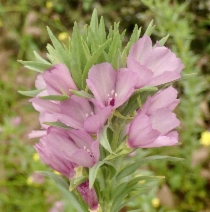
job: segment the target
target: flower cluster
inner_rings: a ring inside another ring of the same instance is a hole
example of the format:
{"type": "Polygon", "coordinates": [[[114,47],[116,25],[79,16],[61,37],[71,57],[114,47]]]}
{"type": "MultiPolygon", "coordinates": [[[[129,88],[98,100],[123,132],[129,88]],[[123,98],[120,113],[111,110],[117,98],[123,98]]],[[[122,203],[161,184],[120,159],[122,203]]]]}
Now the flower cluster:
{"type": "MultiPolygon", "coordinates": [[[[180,78],[180,73],[184,66],[176,55],[167,48],[158,44],[153,47],[150,37],[144,36],[131,46],[127,59],[126,67],[115,70],[110,63],[106,62],[94,65],[90,69],[86,80],[88,95],[86,98],[76,95],[74,91],[80,92],[71,76],[71,71],[63,64],[58,64],[54,65],[43,73],[38,75],[35,85],[41,92],[35,97],[30,100],[36,110],[40,112],[39,118],[42,130],[37,131],[33,131],[29,134],[29,138],[40,137],[39,143],[35,145],[35,148],[44,162],[57,171],[71,179],[75,177],[75,171],[77,167],[92,168],[100,159],[100,148],[101,130],[106,126],[112,128],[112,118],[116,112],[123,111],[132,96],[141,89],[147,86],[160,86],[166,83],[171,82],[180,78]],[[65,96],[64,101],[53,100],[49,100],[42,98],[49,96],[65,96]],[[51,126],[46,123],[62,123],[63,128],[56,126],[51,126]]],[[[177,91],[171,86],[164,89],[160,89],[155,95],[147,97],[143,105],[127,114],[125,118],[129,117],[124,126],[123,141],[118,142],[118,144],[125,142],[130,149],[137,148],[147,148],[176,145],[178,142],[178,133],[173,129],[180,125],[180,123],[173,111],[180,101],[177,98],[177,91]]],[[[95,189],[90,189],[88,179],[76,188],[92,211],[98,208],[98,201],[95,189]]]]}

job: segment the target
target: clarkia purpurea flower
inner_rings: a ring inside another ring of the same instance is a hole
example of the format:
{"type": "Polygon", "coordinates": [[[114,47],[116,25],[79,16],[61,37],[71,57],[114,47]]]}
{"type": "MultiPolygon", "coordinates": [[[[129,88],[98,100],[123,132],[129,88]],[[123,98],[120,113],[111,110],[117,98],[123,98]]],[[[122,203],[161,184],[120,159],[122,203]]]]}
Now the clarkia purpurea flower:
{"type": "Polygon", "coordinates": [[[168,146],[174,145],[178,143],[178,133],[172,130],[179,126],[180,122],[172,111],[178,104],[179,102],[177,98],[177,91],[172,87],[168,88],[160,91],[152,97],[149,96],[143,107],[139,110],[137,115],[129,125],[128,134],[128,139],[127,143],[129,147],[151,148],[155,147],[168,146]]]}
{"type": "Polygon", "coordinates": [[[161,48],[158,43],[154,46],[152,46],[152,42],[151,38],[147,36],[143,36],[143,37],[133,44],[129,52],[127,60],[127,65],[128,69],[138,74],[139,78],[139,81],[137,85],[138,88],[146,84],[150,85],[155,86],[170,82],[176,80],[180,78],[180,73],[184,66],[179,58],[177,58],[175,54],[169,49],[163,46],[161,48]]]}
{"type": "Polygon", "coordinates": [[[89,88],[93,94],[95,98],[92,101],[99,106],[103,108],[109,106],[111,106],[113,110],[117,108],[123,104],[132,95],[135,90],[135,88],[137,81],[137,77],[136,73],[130,71],[125,68],[122,68],[117,71],[113,69],[113,67],[108,63],[103,63],[95,65],[89,70],[88,76],[88,78],[86,81],[89,88]]]}

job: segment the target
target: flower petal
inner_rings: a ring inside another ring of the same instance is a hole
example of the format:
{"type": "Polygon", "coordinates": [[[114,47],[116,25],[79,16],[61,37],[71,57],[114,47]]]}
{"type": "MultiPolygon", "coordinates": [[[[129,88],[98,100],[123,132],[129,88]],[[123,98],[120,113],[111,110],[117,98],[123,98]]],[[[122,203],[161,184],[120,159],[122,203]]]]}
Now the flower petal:
{"type": "Polygon", "coordinates": [[[67,95],[71,95],[69,89],[77,90],[77,88],[71,76],[70,72],[67,67],[63,64],[58,64],[56,65],[44,72],[43,77],[46,84],[46,88],[49,94],[51,95],[55,95],[62,94],[62,89],[67,95]]]}
{"type": "Polygon", "coordinates": [[[161,134],[161,135],[165,135],[172,130],[180,125],[180,121],[177,118],[175,114],[171,112],[168,108],[161,108],[153,113],[150,117],[152,123],[152,127],[162,133],[161,134]]]}
{"type": "Polygon", "coordinates": [[[45,130],[36,130],[34,131],[35,130],[31,131],[28,135],[28,138],[31,139],[32,138],[36,138],[41,137],[47,135],[47,131],[45,130]]]}
{"type": "Polygon", "coordinates": [[[129,131],[128,145],[131,147],[140,147],[151,143],[161,134],[155,129],[153,129],[151,122],[149,117],[143,114],[140,114],[132,121],[130,126],[129,131]]]}
{"type": "Polygon", "coordinates": [[[94,95],[94,96],[99,103],[104,106],[106,106],[106,102],[108,98],[108,94],[109,94],[113,91],[111,90],[115,90],[115,85],[117,77],[117,73],[109,63],[103,63],[95,65],[89,70],[88,76],[88,78],[86,81],[89,88],[92,92],[94,95]]]}
{"type": "Polygon", "coordinates": [[[129,52],[129,55],[127,56],[130,56],[138,61],[141,65],[145,65],[147,62],[152,52],[152,42],[150,38],[151,37],[145,36],[144,36],[138,40],[138,41],[133,44],[129,52]]]}
{"type": "Polygon", "coordinates": [[[138,79],[137,74],[124,68],[125,69],[120,69],[117,73],[116,91],[117,96],[115,98],[115,104],[113,108],[116,108],[122,105],[133,93],[135,89],[136,83],[137,85],[138,79]]]}
{"type": "Polygon", "coordinates": [[[153,76],[153,72],[144,66],[142,65],[133,58],[132,57],[128,57],[127,60],[127,66],[129,70],[135,72],[138,76],[138,83],[136,84],[136,88],[140,88],[146,85],[148,85],[151,80],[153,76]]]}
{"type": "Polygon", "coordinates": [[[112,110],[112,108],[113,107],[109,106],[107,107],[106,107],[98,111],[96,114],[89,117],[85,120],[84,125],[84,129],[88,132],[94,134],[98,132],[104,125],[108,119],[111,114],[112,110]]]}

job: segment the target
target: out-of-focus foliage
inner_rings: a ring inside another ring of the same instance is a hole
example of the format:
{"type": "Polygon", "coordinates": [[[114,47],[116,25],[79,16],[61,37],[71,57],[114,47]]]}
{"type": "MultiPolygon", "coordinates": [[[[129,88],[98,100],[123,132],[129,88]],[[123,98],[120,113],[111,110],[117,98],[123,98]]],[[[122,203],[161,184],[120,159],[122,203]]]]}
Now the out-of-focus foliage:
{"type": "MultiPolygon", "coordinates": [[[[157,29],[151,37],[158,40],[165,35],[171,34],[166,44],[179,55],[186,67],[183,73],[197,73],[197,75],[186,80],[179,81],[176,85],[180,91],[182,102],[177,110],[178,115],[182,122],[180,129],[180,142],[183,144],[178,147],[170,147],[153,150],[153,153],[158,153],[187,158],[183,164],[159,163],[144,167],[144,171],[140,169],[140,174],[148,174],[152,172],[158,175],[165,175],[166,179],[160,181],[159,189],[156,185],[149,194],[136,199],[130,205],[130,210],[142,207],[144,212],[160,211],[168,211],[172,208],[178,211],[207,211],[210,207],[209,203],[210,195],[210,146],[201,145],[199,140],[203,131],[208,131],[210,127],[210,90],[209,86],[210,78],[210,1],[206,0],[123,0],[119,1],[115,0],[59,0],[49,1],[37,0],[33,1],[21,0],[1,0],[0,7],[0,114],[0,211],[19,211],[23,212],[34,211],[49,211],[55,202],[61,198],[53,184],[46,179],[44,183],[36,185],[31,177],[36,170],[44,170],[48,169],[38,160],[33,159],[34,150],[32,146],[35,141],[29,141],[26,135],[33,129],[38,128],[38,116],[29,105],[26,98],[18,94],[17,90],[34,90],[35,73],[21,67],[15,60],[34,60],[33,50],[38,51],[44,58],[46,52],[45,48],[49,38],[47,34],[46,26],[49,26],[60,41],[66,42],[69,33],[71,37],[73,23],[77,20],[79,28],[89,22],[93,9],[97,9],[99,15],[103,15],[107,29],[113,22],[121,21],[120,29],[127,28],[126,37],[128,39],[133,30],[135,24],[142,26],[144,31],[153,18],[157,29]],[[13,117],[21,117],[21,121],[17,118],[13,117]]],[[[65,211],[72,211],[68,207],[65,211]]],[[[127,207],[121,211],[128,211],[127,207]]]]}

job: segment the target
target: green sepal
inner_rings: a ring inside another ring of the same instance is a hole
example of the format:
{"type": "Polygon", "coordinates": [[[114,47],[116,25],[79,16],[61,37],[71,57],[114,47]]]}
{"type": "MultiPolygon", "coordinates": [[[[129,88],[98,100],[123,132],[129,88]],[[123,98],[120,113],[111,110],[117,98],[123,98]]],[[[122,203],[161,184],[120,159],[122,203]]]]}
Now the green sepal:
{"type": "Polygon", "coordinates": [[[47,125],[61,128],[66,129],[72,129],[72,128],[66,125],[61,122],[43,122],[43,124],[47,125]]]}
{"type": "Polygon", "coordinates": [[[80,91],[78,91],[70,89],[69,91],[76,96],[78,96],[84,98],[92,98],[94,97],[90,94],[82,90],[80,91]]]}
{"type": "Polygon", "coordinates": [[[46,64],[51,65],[48,61],[44,59],[35,51],[33,51],[34,54],[36,59],[40,62],[46,64]]]}
{"type": "Polygon", "coordinates": [[[25,96],[34,97],[38,95],[38,94],[44,90],[46,89],[39,89],[41,90],[37,90],[25,91],[18,90],[18,94],[19,93],[25,96]]]}
{"type": "Polygon", "coordinates": [[[49,95],[47,96],[41,96],[38,98],[45,100],[60,101],[64,101],[70,98],[69,96],[65,95],[49,95]]]}
{"type": "Polygon", "coordinates": [[[168,35],[164,37],[159,41],[158,42],[159,46],[164,46],[164,45],[168,39],[170,35],[168,33],[168,35]]]}

